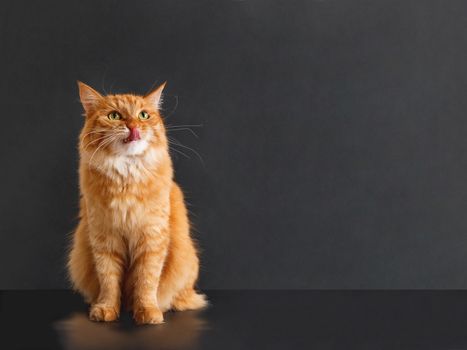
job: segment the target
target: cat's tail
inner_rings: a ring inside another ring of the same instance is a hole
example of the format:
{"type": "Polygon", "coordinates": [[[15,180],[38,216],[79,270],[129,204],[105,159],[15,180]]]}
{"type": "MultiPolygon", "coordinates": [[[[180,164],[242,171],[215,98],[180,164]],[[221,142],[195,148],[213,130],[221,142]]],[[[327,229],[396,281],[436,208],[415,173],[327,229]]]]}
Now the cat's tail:
{"type": "Polygon", "coordinates": [[[172,305],[173,309],[180,311],[189,310],[194,310],[204,308],[208,306],[208,301],[205,295],[197,293],[194,289],[190,288],[191,289],[186,289],[180,292],[174,299],[172,305]]]}

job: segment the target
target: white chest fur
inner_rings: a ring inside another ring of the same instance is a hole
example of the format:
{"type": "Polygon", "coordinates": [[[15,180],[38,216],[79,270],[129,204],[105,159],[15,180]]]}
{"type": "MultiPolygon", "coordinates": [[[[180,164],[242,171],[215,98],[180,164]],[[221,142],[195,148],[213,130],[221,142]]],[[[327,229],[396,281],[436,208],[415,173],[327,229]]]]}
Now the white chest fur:
{"type": "Polygon", "coordinates": [[[162,151],[156,148],[152,148],[140,155],[114,154],[110,155],[104,154],[95,155],[88,159],[87,160],[88,165],[99,171],[101,173],[111,179],[119,182],[123,180],[126,181],[140,182],[145,180],[150,175],[154,168],[161,159],[163,155],[162,151]]]}

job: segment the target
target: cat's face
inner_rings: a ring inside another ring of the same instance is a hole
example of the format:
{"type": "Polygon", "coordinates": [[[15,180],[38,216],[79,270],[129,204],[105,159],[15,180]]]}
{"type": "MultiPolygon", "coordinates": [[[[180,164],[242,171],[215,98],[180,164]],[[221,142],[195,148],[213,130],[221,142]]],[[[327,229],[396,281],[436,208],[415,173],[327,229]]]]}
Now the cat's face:
{"type": "Polygon", "coordinates": [[[163,121],[159,113],[159,105],[161,101],[161,94],[165,83],[146,96],[139,96],[126,94],[122,95],[111,95],[103,96],[85,84],[78,81],[81,101],[85,110],[85,124],[80,139],[81,151],[93,154],[98,152],[108,154],[132,157],[142,155],[150,148],[160,147],[165,149],[167,143],[163,121]]]}

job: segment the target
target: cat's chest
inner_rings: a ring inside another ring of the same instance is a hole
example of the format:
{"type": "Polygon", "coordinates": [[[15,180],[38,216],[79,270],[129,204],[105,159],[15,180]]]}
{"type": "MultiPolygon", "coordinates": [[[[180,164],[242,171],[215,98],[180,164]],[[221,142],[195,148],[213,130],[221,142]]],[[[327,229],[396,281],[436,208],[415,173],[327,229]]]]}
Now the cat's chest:
{"type": "Polygon", "coordinates": [[[91,169],[84,167],[85,173],[83,180],[83,191],[87,200],[90,217],[106,226],[125,229],[147,225],[162,218],[167,219],[171,181],[170,172],[164,173],[156,169],[151,163],[129,157],[107,157],[100,159],[98,166],[94,163],[91,169]]]}
{"type": "Polygon", "coordinates": [[[99,222],[104,226],[124,232],[146,227],[161,226],[168,220],[170,207],[168,195],[165,194],[166,191],[148,191],[148,188],[139,190],[124,188],[119,191],[116,187],[112,189],[108,189],[107,196],[103,201],[92,203],[89,207],[94,222],[99,222]]]}
{"type": "Polygon", "coordinates": [[[117,156],[113,157],[108,157],[102,160],[100,164],[96,167],[100,172],[111,180],[122,182],[123,179],[127,182],[133,181],[134,182],[139,182],[143,181],[150,175],[147,168],[144,163],[140,159],[136,159],[131,157],[117,156]]]}

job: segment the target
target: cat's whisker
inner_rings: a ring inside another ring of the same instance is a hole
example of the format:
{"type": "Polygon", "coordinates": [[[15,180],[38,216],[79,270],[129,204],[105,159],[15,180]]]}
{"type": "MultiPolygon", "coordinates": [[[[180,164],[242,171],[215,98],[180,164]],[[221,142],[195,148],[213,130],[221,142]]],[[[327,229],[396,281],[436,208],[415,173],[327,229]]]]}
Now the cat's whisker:
{"type": "Polygon", "coordinates": [[[170,137],[168,137],[169,143],[173,145],[176,145],[182,147],[191,151],[195,154],[196,154],[199,159],[203,165],[204,166],[205,164],[203,159],[199,153],[195,150],[189,147],[182,144],[177,140],[170,137]]]}
{"type": "Polygon", "coordinates": [[[176,125],[172,125],[168,124],[170,125],[166,125],[166,128],[167,132],[174,131],[183,130],[187,130],[191,132],[196,138],[200,138],[199,137],[191,128],[199,127],[203,127],[203,124],[194,124],[176,125]]]}
{"type": "Polygon", "coordinates": [[[84,146],[83,148],[85,149],[89,146],[94,143],[108,138],[109,137],[110,137],[109,135],[105,135],[103,136],[92,141],[91,141],[85,145],[84,146]]]}
{"type": "Polygon", "coordinates": [[[166,120],[172,116],[176,110],[178,106],[179,100],[178,95],[176,95],[174,96],[176,100],[175,105],[171,112],[167,114],[164,118],[166,120]]]}
{"type": "Polygon", "coordinates": [[[110,144],[117,139],[118,139],[119,134],[112,134],[109,138],[103,141],[96,149],[93,153],[89,160],[89,167],[91,166],[93,157],[94,157],[98,150],[104,147],[105,146],[110,144]]]}
{"type": "Polygon", "coordinates": [[[197,138],[199,138],[199,137],[194,131],[189,128],[174,128],[172,129],[167,129],[168,132],[175,131],[181,131],[186,130],[190,132],[191,134],[197,138]]]}
{"type": "Polygon", "coordinates": [[[105,135],[112,135],[116,134],[125,133],[126,131],[122,129],[116,129],[116,131],[112,130],[111,131],[104,129],[100,130],[98,130],[89,132],[84,135],[85,136],[87,136],[91,134],[100,134],[105,133],[105,135]]]}
{"type": "Polygon", "coordinates": [[[105,146],[105,144],[109,142],[109,139],[107,139],[98,146],[91,156],[89,160],[89,167],[91,166],[92,162],[92,160],[95,155],[98,151],[99,149],[105,146]]]}
{"type": "Polygon", "coordinates": [[[96,136],[103,136],[101,135],[105,132],[97,132],[95,133],[91,133],[87,134],[82,137],[82,141],[85,141],[87,137],[98,135],[96,136]]]}
{"type": "Polygon", "coordinates": [[[177,148],[171,147],[169,145],[169,149],[172,151],[174,151],[178,153],[183,155],[184,156],[189,159],[191,159],[188,155],[181,151],[176,149],[177,148]]]}
{"type": "Polygon", "coordinates": [[[86,144],[83,148],[85,149],[90,145],[94,143],[99,141],[104,140],[115,135],[116,136],[120,135],[121,136],[125,136],[126,134],[125,130],[120,132],[114,133],[107,135],[105,135],[86,144]]]}
{"type": "Polygon", "coordinates": [[[169,125],[171,124],[167,125],[166,126],[167,129],[181,127],[202,127],[205,125],[201,124],[195,124],[189,125],[191,124],[181,125],[169,125]]]}
{"type": "Polygon", "coordinates": [[[111,143],[113,140],[114,142],[115,137],[111,138],[109,138],[102,142],[96,149],[93,153],[89,161],[89,164],[91,164],[94,156],[99,150],[100,149],[111,143]]]}
{"type": "MultiPolygon", "coordinates": [[[[94,129],[88,132],[83,135],[83,138],[89,135],[93,134],[104,133],[104,132],[106,133],[110,130],[103,128],[99,129],[94,129]]],[[[124,131],[126,130],[115,129],[118,131],[116,132],[124,131]]]]}
{"type": "Polygon", "coordinates": [[[102,133],[107,131],[105,129],[101,129],[99,130],[93,130],[89,132],[88,132],[82,136],[83,138],[83,139],[88,136],[92,134],[97,134],[102,133]]]}

